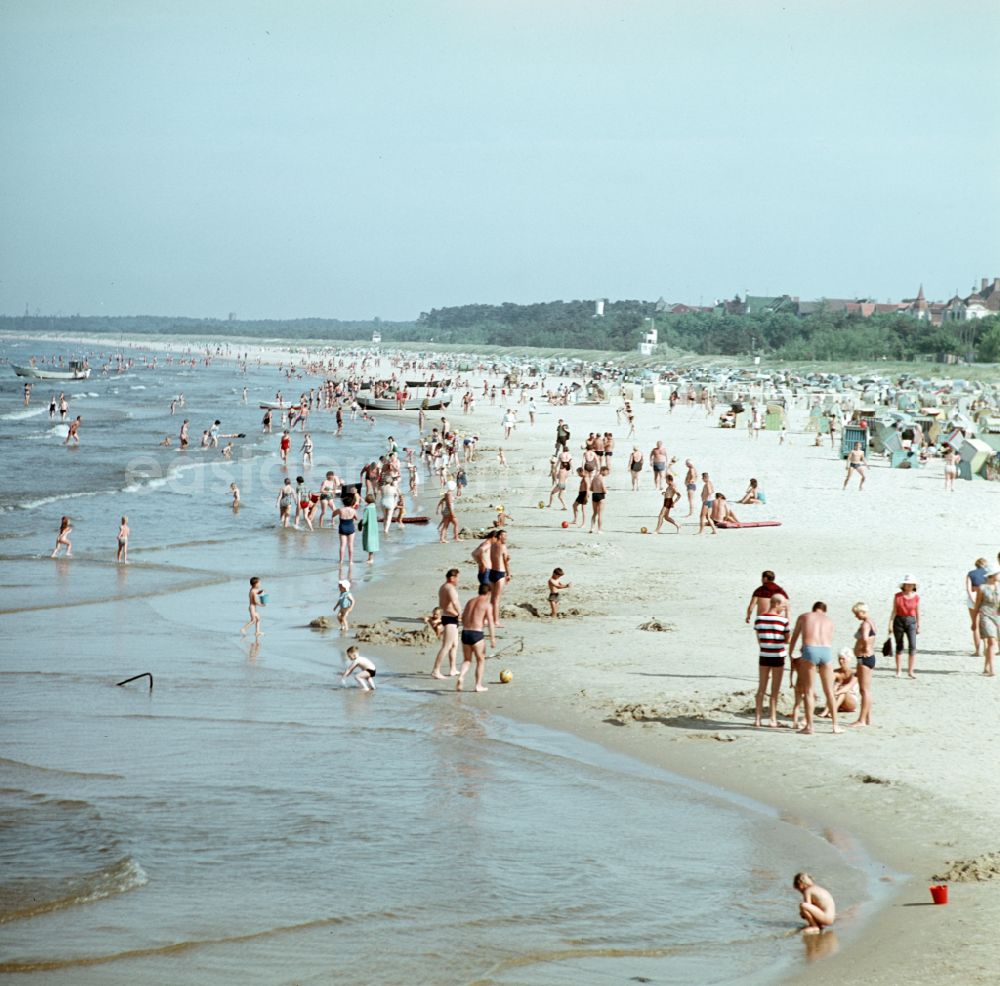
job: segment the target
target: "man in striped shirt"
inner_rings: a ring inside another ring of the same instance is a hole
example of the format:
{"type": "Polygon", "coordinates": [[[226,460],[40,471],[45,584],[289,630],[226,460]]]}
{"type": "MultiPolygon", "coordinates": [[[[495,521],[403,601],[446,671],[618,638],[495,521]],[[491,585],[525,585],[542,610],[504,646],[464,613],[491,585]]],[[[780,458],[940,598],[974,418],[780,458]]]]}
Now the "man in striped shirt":
{"type": "Polygon", "coordinates": [[[764,695],[770,678],[769,710],[771,727],[777,727],[777,701],[780,691],[789,634],[789,620],[784,614],[785,598],[781,595],[773,595],[765,601],[754,622],[754,629],[758,640],[759,656],[759,681],[755,702],[755,726],[760,728],[764,695]]]}

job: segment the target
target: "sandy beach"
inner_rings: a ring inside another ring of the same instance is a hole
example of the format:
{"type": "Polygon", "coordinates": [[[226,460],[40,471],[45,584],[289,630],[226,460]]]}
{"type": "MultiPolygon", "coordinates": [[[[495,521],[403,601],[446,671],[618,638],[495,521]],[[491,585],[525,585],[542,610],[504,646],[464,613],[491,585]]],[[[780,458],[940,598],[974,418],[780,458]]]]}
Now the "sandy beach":
{"type": "MultiPolygon", "coordinates": [[[[493,710],[571,731],[653,763],[775,805],[786,817],[852,832],[894,871],[892,901],[866,928],[850,927],[850,945],[790,980],[832,984],[852,975],[886,985],[919,979],[933,955],[936,981],[954,983],[993,982],[998,949],[988,931],[1000,913],[999,857],[994,834],[1000,803],[992,778],[1000,704],[995,680],[981,677],[982,660],[973,657],[962,586],[976,556],[996,557],[1000,488],[984,482],[960,483],[955,493],[945,493],[939,461],[914,471],[891,470],[876,460],[864,490],[841,490],[845,465],[828,443],[814,448],[801,406],[791,413],[786,444],[772,431],[751,442],[745,430],[724,430],[700,407],[637,404],[637,445],[647,456],[640,492],[632,492],[623,464],[631,447],[612,405],[539,406],[535,427],[522,422],[509,441],[500,441],[502,409],[478,402],[473,416],[449,415],[458,431],[479,433],[481,450],[468,493],[458,502],[461,525],[473,531],[489,526],[498,502],[515,518],[508,528],[513,577],[503,597],[502,659],[488,663],[489,693],[462,698],[493,710]],[[836,626],[835,649],[849,645],[857,625],[849,609],[858,600],[868,601],[882,641],[894,591],[905,574],[918,578],[923,610],[916,681],[894,677],[891,658],[880,658],[874,679],[873,727],[834,736],[823,719],[812,737],[752,725],[757,663],[755,637],[743,620],[747,602],[763,568],[773,569],[791,597],[793,616],[824,599],[836,626]],[[658,438],[680,462],[689,457],[734,501],[754,475],[767,493],[767,505],[734,507],[741,520],[779,518],[782,526],[696,535],[697,524],[680,505],[681,532],[652,535],[660,498],[653,490],[647,453],[658,438]],[[547,466],[560,416],[570,425],[575,459],[589,431],[612,431],[618,440],[602,536],[560,525],[571,514],[538,506],[549,494],[547,466]],[[545,580],[557,565],[573,584],[562,596],[563,611],[579,611],[553,622],[547,614],[545,580]],[[928,886],[950,877],[951,905],[932,907],[928,886]],[[515,672],[511,686],[497,683],[501,664],[515,672]],[[497,466],[494,449],[503,444],[510,468],[497,466]]],[[[463,601],[474,583],[473,541],[428,547],[394,598],[394,612],[414,616],[430,611],[442,573],[452,565],[462,568],[463,601]]],[[[390,661],[408,671],[429,670],[434,649],[396,648],[390,661]]],[[[355,617],[370,622],[382,617],[377,597],[361,601],[355,617]]],[[[789,879],[809,861],[788,859],[789,879]]]]}
{"type": "MultiPolygon", "coordinates": [[[[1000,706],[996,680],[981,677],[982,661],[972,656],[962,581],[977,556],[996,559],[1000,486],[960,482],[955,493],[945,492],[940,461],[917,470],[891,470],[876,459],[864,490],[841,490],[845,468],[836,448],[814,446],[802,402],[791,411],[786,443],[769,431],[753,442],[745,429],[725,430],[700,406],[635,403],[637,438],[629,439],[612,403],[551,407],[538,394],[536,424],[528,425],[527,405],[514,403],[521,421],[509,440],[502,440],[503,401],[493,405],[481,396],[483,374],[472,372],[477,410],[467,416],[456,399],[447,416],[459,434],[479,434],[479,461],[469,467],[470,485],[458,502],[459,523],[468,533],[489,528],[501,503],[508,514],[512,580],[504,592],[498,657],[487,664],[488,693],[455,698],[509,717],[567,731],[645,761],[776,807],[784,818],[810,828],[856,835],[885,867],[892,900],[863,928],[851,914],[842,915],[832,953],[794,973],[789,982],[835,983],[850,975],[885,985],[918,979],[933,961],[937,983],[992,983],[998,950],[989,933],[1000,913],[1000,860],[994,835],[1000,802],[993,780],[1000,706]],[[824,599],[836,626],[835,650],[851,643],[856,624],[849,608],[859,599],[869,603],[882,642],[893,594],[905,574],[918,580],[923,615],[916,680],[894,677],[891,658],[880,658],[874,679],[873,727],[833,735],[823,719],[812,737],[752,725],[758,648],[743,615],[762,569],[772,569],[791,598],[792,616],[824,599]],[[601,535],[561,525],[572,513],[549,507],[549,462],[559,417],[569,424],[575,466],[588,431],[613,432],[616,449],[601,535]],[[697,534],[697,519],[679,502],[680,533],[652,534],[661,497],[654,489],[647,454],[658,439],[681,464],[688,457],[727,495],[742,520],[777,519],[781,526],[697,534]],[[563,618],[547,617],[546,580],[557,565],[573,586],[562,595],[563,618]],[[631,490],[625,463],[633,443],[647,456],[638,493],[631,490]],[[768,495],[765,506],[736,505],[752,475],[768,495]],[[932,907],[927,886],[942,879],[950,882],[950,906],[932,907]],[[510,686],[498,683],[501,666],[514,672],[510,686]],[[496,462],[501,444],[509,465],[496,462]]],[[[398,616],[397,631],[431,610],[446,569],[458,566],[463,603],[476,586],[471,537],[455,543],[422,545],[406,555],[407,574],[381,591],[360,592],[352,620],[357,626],[398,616]]],[[[402,687],[453,689],[428,677],[437,645],[390,646],[378,631],[371,649],[401,676],[402,687]]],[[[429,478],[414,512],[432,514],[438,487],[429,478]]],[[[291,348],[258,350],[264,361],[287,362],[291,348]]],[[[811,868],[809,859],[788,858],[788,877],[811,868]]],[[[795,897],[789,886],[788,923],[795,924],[795,897]]]]}

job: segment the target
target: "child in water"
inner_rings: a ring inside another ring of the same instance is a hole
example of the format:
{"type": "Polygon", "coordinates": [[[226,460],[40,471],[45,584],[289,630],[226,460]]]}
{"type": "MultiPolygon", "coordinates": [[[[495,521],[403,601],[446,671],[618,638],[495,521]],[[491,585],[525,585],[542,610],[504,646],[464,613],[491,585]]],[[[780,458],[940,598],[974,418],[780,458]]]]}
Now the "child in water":
{"type": "Polygon", "coordinates": [[[250,627],[254,625],[256,638],[264,634],[261,629],[260,607],[264,605],[263,595],[264,591],[260,584],[260,577],[251,577],[250,582],[250,587],[248,600],[249,620],[241,629],[241,634],[245,634],[250,627]]]}
{"type": "Polygon", "coordinates": [[[66,547],[66,557],[72,557],[72,544],[69,537],[73,530],[70,517],[64,515],[61,520],[61,525],[57,537],[54,550],[51,556],[53,558],[57,557],[61,547],[66,547]]]}
{"type": "Polygon", "coordinates": [[[793,887],[801,894],[803,899],[799,906],[799,913],[807,925],[801,930],[805,934],[816,934],[831,926],[836,918],[835,902],[830,892],[816,884],[808,873],[801,872],[796,874],[793,880],[793,887]]]}
{"type": "Polygon", "coordinates": [[[377,672],[373,662],[360,654],[356,646],[350,646],[346,653],[351,662],[342,675],[342,683],[353,671],[355,680],[364,691],[375,691],[374,678],[377,672]]]}
{"type": "Polygon", "coordinates": [[[351,585],[349,580],[344,579],[339,581],[338,586],[340,593],[335,605],[335,610],[337,614],[339,625],[342,632],[347,633],[349,629],[348,616],[355,604],[354,598],[350,591],[351,585]]]}

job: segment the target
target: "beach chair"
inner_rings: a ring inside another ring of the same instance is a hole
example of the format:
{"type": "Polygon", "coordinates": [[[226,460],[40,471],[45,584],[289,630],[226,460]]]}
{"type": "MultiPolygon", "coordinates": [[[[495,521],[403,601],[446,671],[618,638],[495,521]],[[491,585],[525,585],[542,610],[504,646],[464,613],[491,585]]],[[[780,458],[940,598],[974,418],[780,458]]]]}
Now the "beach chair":
{"type": "Polygon", "coordinates": [[[869,431],[867,427],[862,427],[858,424],[853,423],[845,425],[842,431],[841,449],[840,453],[842,458],[846,458],[848,454],[853,448],[854,442],[860,442],[863,450],[867,455],[869,444],[869,431]]]}

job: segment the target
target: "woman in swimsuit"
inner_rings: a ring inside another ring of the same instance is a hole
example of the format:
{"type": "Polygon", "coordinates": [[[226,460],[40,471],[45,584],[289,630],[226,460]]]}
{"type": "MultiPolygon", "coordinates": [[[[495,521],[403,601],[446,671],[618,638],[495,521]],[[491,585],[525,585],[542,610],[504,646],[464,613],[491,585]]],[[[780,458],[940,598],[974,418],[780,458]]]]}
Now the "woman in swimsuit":
{"type": "Polygon", "coordinates": [[[876,664],[875,649],[876,628],[870,616],[867,604],[859,601],[852,608],[852,612],[859,621],[859,625],[855,635],[854,653],[857,662],[856,673],[860,691],[860,710],[858,719],[852,726],[871,726],[870,714],[871,710],[871,687],[873,672],[876,664]]]}
{"type": "Polygon", "coordinates": [[[117,550],[117,563],[127,564],[127,552],[128,540],[130,532],[127,516],[122,516],[120,528],[118,534],[117,541],[118,545],[117,550]]]}
{"type": "Polygon", "coordinates": [[[954,449],[949,447],[944,455],[944,484],[946,490],[954,491],[954,481],[958,474],[958,462],[959,458],[954,449]]]}
{"type": "Polygon", "coordinates": [[[633,491],[638,491],[639,487],[639,476],[643,468],[644,461],[644,457],[638,446],[633,446],[633,450],[630,455],[629,462],[629,469],[633,491]]]}
{"type": "Polygon", "coordinates": [[[739,501],[740,504],[756,504],[761,502],[759,497],[758,484],[756,478],[751,478],[749,482],[748,488],[744,495],[739,501]]]}
{"type": "Polygon", "coordinates": [[[982,673],[987,676],[994,676],[993,660],[1000,640],[1000,567],[994,567],[988,571],[986,581],[978,588],[974,616],[978,622],[978,627],[984,650],[984,669],[982,673]]]}
{"type": "MultiPolygon", "coordinates": [[[[848,648],[844,648],[838,656],[838,667],[833,673],[834,684],[833,695],[834,702],[837,712],[854,712],[857,708],[858,682],[854,672],[849,665],[849,659],[852,651],[848,648]]],[[[817,716],[821,718],[832,718],[832,709],[828,706],[817,716]]]]}
{"type": "Polygon", "coordinates": [[[281,526],[285,528],[289,527],[292,519],[292,514],[296,500],[295,491],[292,486],[290,478],[286,477],[277,498],[277,504],[279,507],[279,514],[281,526]]]}
{"type": "Polygon", "coordinates": [[[345,551],[348,558],[348,568],[353,567],[354,542],[356,533],[357,503],[353,487],[343,505],[333,511],[331,516],[339,518],[338,528],[339,538],[339,565],[343,566],[345,551]]]}

